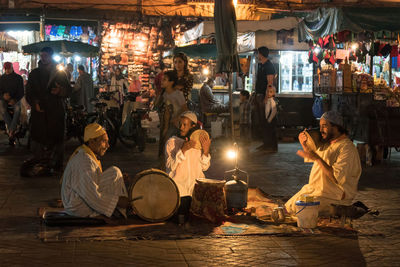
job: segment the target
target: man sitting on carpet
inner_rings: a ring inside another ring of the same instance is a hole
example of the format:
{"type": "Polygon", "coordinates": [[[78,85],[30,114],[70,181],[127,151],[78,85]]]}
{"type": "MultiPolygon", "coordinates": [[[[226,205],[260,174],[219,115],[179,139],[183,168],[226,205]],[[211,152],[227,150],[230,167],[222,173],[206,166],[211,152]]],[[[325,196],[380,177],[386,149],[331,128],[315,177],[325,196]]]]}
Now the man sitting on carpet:
{"type": "Polygon", "coordinates": [[[179,136],[174,136],[167,140],[165,152],[166,154],[166,170],[170,177],[174,180],[177,185],[181,199],[181,205],[178,211],[178,215],[184,215],[186,221],[187,219],[191,203],[191,198],[195,183],[197,178],[204,178],[205,176],[203,172],[209,168],[211,156],[210,156],[209,152],[211,141],[206,134],[200,136],[199,140],[202,148],[201,150],[195,148],[196,142],[193,140],[189,140],[191,133],[196,129],[197,117],[192,111],[186,111],[180,115],[179,128],[180,132],[179,136]]]}
{"type": "Polygon", "coordinates": [[[296,207],[295,203],[305,195],[316,197],[320,202],[319,212],[323,214],[329,213],[330,204],[350,205],[357,192],[358,181],[361,174],[361,166],[358,152],[352,141],[347,137],[346,132],[343,126],[343,118],[335,111],[328,111],[321,116],[320,123],[320,131],[324,142],[315,152],[310,150],[307,145],[307,137],[304,133],[300,133],[299,140],[303,148],[296,153],[307,161],[310,160],[314,162],[309,178],[309,182],[284,205],[289,213],[296,213],[296,207]]]}
{"type": "Polygon", "coordinates": [[[126,209],[129,204],[129,200],[122,173],[117,167],[111,167],[103,172],[100,160],[97,158],[104,155],[109,146],[107,134],[103,127],[96,123],[93,123],[86,126],[84,133],[84,140],[85,144],[76,149],[70,158],[65,169],[62,179],[61,197],[66,212],[70,215],[82,217],[94,217],[100,215],[104,215],[110,218],[113,214],[118,215],[117,210],[126,218],[126,209]]]}

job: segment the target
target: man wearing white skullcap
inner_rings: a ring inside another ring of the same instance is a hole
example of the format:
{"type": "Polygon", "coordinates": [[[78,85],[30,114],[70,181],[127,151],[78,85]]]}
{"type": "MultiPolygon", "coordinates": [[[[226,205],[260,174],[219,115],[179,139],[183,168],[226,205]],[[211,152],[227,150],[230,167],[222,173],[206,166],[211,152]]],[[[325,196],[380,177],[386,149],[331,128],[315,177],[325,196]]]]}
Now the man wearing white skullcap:
{"type": "Polygon", "coordinates": [[[178,136],[173,136],[167,141],[165,150],[166,160],[166,170],[170,177],[174,180],[177,185],[181,199],[181,205],[177,213],[187,218],[189,211],[193,189],[197,178],[204,178],[205,176],[203,172],[209,168],[211,156],[210,156],[209,152],[211,141],[208,135],[205,131],[200,130],[198,141],[190,137],[196,128],[197,118],[196,114],[190,111],[186,111],[180,115],[179,128],[180,132],[178,136]],[[201,143],[197,146],[197,142],[201,143]]]}
{"type": "Polygon", "coordinates": [[[314,162],[309,178],[309,182],[285,204],[286,210],[290,213],[296,213],[296,201],[304,199],[304,195],[315,197],[320,201],[319,210],[321,214],[327,214],[331,204],[350,205],[357,193],[358,182],[361,174],[361,164],[358,152],[352,141],[348,138],[347,133],[344,127],[342,115],[335,111],[328,111],[321,116],[320,123],[320,130],[322,138],[322,145],[319,146],[316,151],[312,151],[307,144],[307,136],[303,131],[299,136],[299,140],[304,150],[300,150],[296,153],[308,162],[314,162]]]}
{"type": "Polygon", "coordinates": [[[76,149],[71,156],[63,173],[62,182],[61,195],[64,208],[68,214],[80,217],[93,217],[101,215],[108,217],[113,215],[117,215],[116,208],[126,218],[126,209],[129,204],[128,196],[121,171],[117,167],[113,166],[103,172],[100,160],[97,158],[104,155],[109,146],[107,133],[103,127],[96,123],[93,123],[86,126],[84,133],[84,144],[76,149]]]}

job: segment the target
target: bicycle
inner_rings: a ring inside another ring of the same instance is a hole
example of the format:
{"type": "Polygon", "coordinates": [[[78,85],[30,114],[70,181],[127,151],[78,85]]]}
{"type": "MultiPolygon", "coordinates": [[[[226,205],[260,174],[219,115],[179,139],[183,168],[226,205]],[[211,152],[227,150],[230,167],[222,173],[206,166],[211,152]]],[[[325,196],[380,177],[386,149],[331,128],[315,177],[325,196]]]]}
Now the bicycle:
{"type": "Polygon", "coordinates": [[[83,139],[84,133],[84,132],[87,122],[87,114],[83,105],[69,105],[67,106],[66,115],[67,113],[66,122],[66,134],[65,141],[67,141],[72,138],[77,138],[82,145],[84,141],[83,139]]]}
{"type": "Polygon", "coordinates": [[[104,92],[102,92],[99,97],[100,98],[95,98],[91,99],[91,103],[93,104],[95,108],[95,112],[91,113],[88,114],[87,122],[90,123],[97,123],[104,127],[107,133],[109,141],[110,149],[112,149],[116,144],[118,137],[118,129],[110,116],[108,111],[108,107],[107,103],[101,102],[102,99],[105,98],[109,97],[110,93],[104,92]]]}

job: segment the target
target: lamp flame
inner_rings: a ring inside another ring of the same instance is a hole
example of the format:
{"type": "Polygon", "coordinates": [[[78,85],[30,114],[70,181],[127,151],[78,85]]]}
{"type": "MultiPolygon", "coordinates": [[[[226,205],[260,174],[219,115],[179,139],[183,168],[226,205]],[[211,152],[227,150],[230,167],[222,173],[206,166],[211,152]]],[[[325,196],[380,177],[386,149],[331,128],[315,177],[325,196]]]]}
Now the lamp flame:
{"type": "Polygon", "coordinates": [[[236,159],[237,157],[237,151],[233,150],[229,150],[228,149],[227,154],[228,159],[236,159]]]}

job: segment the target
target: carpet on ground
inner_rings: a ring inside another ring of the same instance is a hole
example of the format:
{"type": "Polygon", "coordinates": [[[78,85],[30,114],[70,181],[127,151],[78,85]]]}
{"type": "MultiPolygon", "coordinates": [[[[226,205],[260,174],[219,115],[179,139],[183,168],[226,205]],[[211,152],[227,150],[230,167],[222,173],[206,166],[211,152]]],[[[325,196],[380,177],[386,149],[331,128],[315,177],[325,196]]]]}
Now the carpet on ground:
{"type": "MultiPolygon", "coordinates": [[[[90,226],[47,226],[42,219],[40,225],[39,238],[45,242],[58,242],[92,240],[148,240],[171,239],[182,239],[208,237],[231,236],[268,235],[298,236],[327,234],[351,237],[357,235],[356,231],[349,227],[341,227],[339,220],[320,219],[317,228],[313,229],[307,229],[297,228],[296,221],[291,218],[287,217],[284,223],[277,224],[271,220],[271,213],[274,208],[277,207],[279,202],[282,203],[282,198],[270,196],[257,188],[250,188],[248,194],[248,206],[243,212],[239,212],[234,215],[227,216],[225,221],[220,224],[213,224],[203,219],[192,216],[187,224],[180,226],[171,221],[156,223],[149,223],[135,217],[115,221],[114,225],[90,226]]],[[[51,207],[46,207],[38,209],[38,215],[42,218],[45,211],[61,211],[61,208],[51,207]]]]}

